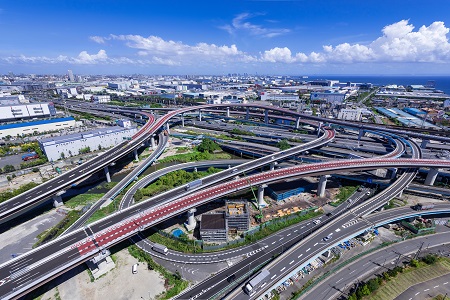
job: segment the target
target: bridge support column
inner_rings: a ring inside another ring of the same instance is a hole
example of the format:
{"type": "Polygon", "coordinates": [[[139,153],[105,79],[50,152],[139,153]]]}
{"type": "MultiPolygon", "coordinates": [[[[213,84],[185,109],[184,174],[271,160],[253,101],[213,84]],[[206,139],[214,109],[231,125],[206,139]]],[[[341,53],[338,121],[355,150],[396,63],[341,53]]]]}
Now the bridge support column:
{"type": "Polygon", "coordinates": [[[327,181],[327,179],[331,177],[330,175],[321,175],[319,181],[317,190],[317,194],[319,197],[323,197],[325,196],[325,192],[327,181]]]}
{"type": "Polygon", "coordinates": [[[200,123],[202,120],[202,114],[200,109],[198,112],[198,116],[200,123]]]}
{"type": "Polygon", "coordinates": [[[277,162],[274,162],[270,163],[270,169],[271,171],[275,169],[275,165],[277,165],[277,162]]]}
{"type": "Polygon", "coordinates": [[[106,179],[108,183],[112,181],[111,180],[108,166],[106,166],[105,168],[104,166],[104,170],[106,177],[106,179]]]}
{"type": "Polygon", "coordinates": [[[167,134],[171,134],[170,133],[169,123],[166,123],[166,126],[167,134]]]}
{"type": "Polygon", "coordinates": [[[426,148],[428,143],[429,143],[429,140],[425,139],[423,139],[421,143],[420,148],[425,149],[426,148]]]}
{"type": "Polygon", "coordinates": [[[193,208],[188,211],[188,219],[186,224],[185,222],[185,226],[188,231],[191,231],[195,229],[196,225],[196,220],[194,214],[196,212],[196,208],[193,208]]]}
{"type": "Polygon", "coordinates": [[[268,124],[269,123],[268,110],[266,109],[264,113],[264,120],[265,124],[268,124]]]}
{"type": "Polygon", "coordinates": [[[265,201],[264,200],[264,189],[268,186],[265,184],[258,186],[257,196],[258,204],[259,208],[264,207],[267,205],[265,201]]]}
{"type": "Polygon", "coordinates": [[[111,254],[109,250],[107,249],[103,249],[98,255],[91,259],[86,262],[94,278],[95,279],[96,279],[103,275],[107,272],[115,267],[115,262],[111,259],[110,254],[111,254]]]}
{"type": "Polygon", "coordinates": [[[439,169],[433,168],[431,168],[428,173],[424,183],[426,185],[430,185],[430,186],[434,185],[434,183],[439,173],[439,169]]]}
{"type": "Polygon", "coordinates": [[[182,127],[185,127],[184,118],[184,114],[181,114],[181,121],[182,127]]]}
{"type": "Polygon", "coordinates": [[[321,130],[323,123],[321,122],[319,122],[319,126],[317,130],[317,137],[321,136],[320,135],[321,130]]]}
{"type": "Polygon", "coordinates": [[[136,148],[133,152],[135,157],[135,160],[138,161],[139,161],[139,158],[138,153],[136,148]]]}
{"type": "Polygon", "coordinates": [[[359,142],[364,135],[364,130],[363,129],[359,129],[358,140],[358,144],[359,142]]]}
{"type": "Polygon", "coordinates": [[[62,197],[59,195],[55,195],[52,197],[53,201],[53,205],[55,208],[59,207],[63,205],[62,197]]]}
{"type": "Polygon", "coordinates": [[[152,135],[150,139],[151,147],[153,151],[156,147],[155,140],[155,139],[153,135],[152,135]]]}
{"type": "Polygon", "coordinates": [[[390,170],[389,168],[390,174],[390,179],[392,179],[396,178],[397,173],[398,169],[396,168],[391,168],[390,170]]]}
{"type": "Polygon", "coordinates": [[[296,121],[295,128],[296,129],[298,130],[300,127],[300,117],[297,117],[296,121]]]}
{"type": "Polygon", "coordinates": [[[401,198],[403,194],[403,190],[401,190],[398,195],[398,196],[396,197],[401,198]]]}
{"type": "Polygon", "coordinates": [[[194,172],[197,172],[198,171],[196,166],[195,168],[194,166],[194,172]]]}
{"type": "Polygon", "coordinates": [[[249,109],[247,106],[246,111],[245,120],[249,120],[249,109]]]}
{"type": "Polygon", "coordinates": [[[228,106],[226,109],[226,117],[228,117],[229,119],[230,115],[230,109],[228,106]]]}

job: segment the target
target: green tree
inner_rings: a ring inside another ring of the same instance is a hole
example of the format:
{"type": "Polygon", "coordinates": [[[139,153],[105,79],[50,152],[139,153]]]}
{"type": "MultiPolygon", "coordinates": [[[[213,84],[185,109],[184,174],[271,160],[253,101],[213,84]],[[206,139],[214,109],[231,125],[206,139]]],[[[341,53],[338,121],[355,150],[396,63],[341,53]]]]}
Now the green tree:
{"type": "Polygon", "coordinates": [[[282,139],[284,140],[279,141],[276,146],[282,150],[286,150],[290,148],[291,148],[291,147],[286,139],[282,139]]]}
{"type": "Polygon", "coordinates": [[[210,139],[204,138],[201,143],[197,146],[197,150],[201,152],[207,152],[212,153],[213,151],[221,149],[219,145],[210,139]]]}
{"type": "Polygon", "coordinates": [[[143,194],[141,190],[139,189],[138,189],[133,196],[133,197],[135,201],[139,201],[143,198],[143,194]]]}
{"type": "Polygon", "coordinates": [[[374,279],[369,280],[367,284],[368,287],[371,292],[372,292],[376,291],[379,287],[379,284],[377,278],[372,278],[374,279]]]}
{"type": "Polygon", "coordinates": [[[419,264],[418,260],[414,259],[413,258],[410,262],[410,264],[411,266],[416,268],[417,266],[418,268],[419,264]]]}
{"type": "Polygon", "coordinates": [[[6,173],[15,171],[15,167],[12,165],[6,165],[3,167],[3,171],[6,173]]]}

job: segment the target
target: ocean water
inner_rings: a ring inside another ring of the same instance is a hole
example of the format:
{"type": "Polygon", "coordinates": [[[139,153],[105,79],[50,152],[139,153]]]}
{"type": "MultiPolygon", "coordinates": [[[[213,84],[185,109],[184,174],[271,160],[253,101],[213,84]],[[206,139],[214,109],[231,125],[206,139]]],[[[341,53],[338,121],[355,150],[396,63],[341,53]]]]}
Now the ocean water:
{"type": "Polygon", "coordinates": [[[450,76],[402,76],[398,75],[394,76],[362,76],[348,75],[350,76],[342,75],[322,75],[318,76],[314,75],[315,76],[308,76],[308,80],[322,79],[331,80],[339,80],[339,82],[367,83],[372,83],[373,85],[380,86],[392,84],[403,85],[427,85],[429,81],[435,81],[435,88],[442,91],[450,96],[450,76]]]}

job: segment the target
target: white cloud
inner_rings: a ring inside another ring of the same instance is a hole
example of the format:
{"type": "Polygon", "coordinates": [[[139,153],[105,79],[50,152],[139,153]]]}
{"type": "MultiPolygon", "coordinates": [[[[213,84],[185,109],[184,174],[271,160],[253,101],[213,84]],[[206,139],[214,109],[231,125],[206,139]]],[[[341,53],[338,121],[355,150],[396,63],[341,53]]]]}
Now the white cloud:
{"type": "Polygon", "coordinates": [[[104,44],[105,43],[105,39],[103,37],[97,36],[90,36],[89,39],[95,42],[100,44],[104,44]]]}
{"type": "MultiPolygon", "coordinates": [[[[262,37],[270,38],[282,35],[291,32],[291,30],[283,28],[267,28],[260,25],[253,24],[245,20],[252,18],[256,16],[256,14],[243,13],[238,15],[233,19],[231,24],[229,24],[219,27],[220,28],[226,31],[230,34],[233,34],[238,31],[248,32],[250,35],[262,37]]],[[[268,21],[272,23],[274,21],[268,21]]]]}

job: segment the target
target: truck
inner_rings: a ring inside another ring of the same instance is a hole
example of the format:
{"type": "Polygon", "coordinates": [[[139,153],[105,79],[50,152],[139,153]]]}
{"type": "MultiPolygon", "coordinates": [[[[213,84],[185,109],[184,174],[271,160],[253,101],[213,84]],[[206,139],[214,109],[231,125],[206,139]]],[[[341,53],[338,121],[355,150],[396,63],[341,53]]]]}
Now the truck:
{"type": "Polygon", "coordinates": [[[421,204],[423,203],[418,203],[418,204],[414,206],[414,209],[419,211],[422,210],[427,210],[431,209],[435,207],[435,204],[429,203],[421,204]]]}
{"type": "Polygon", "coordinates": [[[185,186],[185,190],[188,191],[188,190],[199,186],[202,185],[202,179],[198,179],[189,183],[185,186]]]}
{"type": "Polygon", "coordinates": [[[160,244],[154,243],[152,247],[152,249],[156,252],[163,253],[161,254],[167,255],[168,253],[168,248],[165,246],[160,244]]]}
{"type": "Polygon", "coordinates": [[[248,295],[249,295],[253,294],[254,290],[258,288],[264,283],[266,279],[270,274],[270,273],[267,269],[263,269],[262,271],[258,273],[258,275],[253,278],[245,285],[244,290],[248,295]]]}
{"type": "Polygon", "coordinates": [[[22,159],[23,161],[27,161],[33,159],[39,158],[39,155],[35,152],[32,152],[22,155],[22,159]]]}

